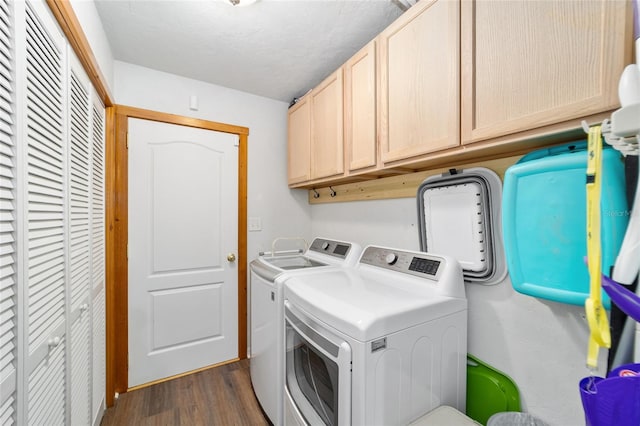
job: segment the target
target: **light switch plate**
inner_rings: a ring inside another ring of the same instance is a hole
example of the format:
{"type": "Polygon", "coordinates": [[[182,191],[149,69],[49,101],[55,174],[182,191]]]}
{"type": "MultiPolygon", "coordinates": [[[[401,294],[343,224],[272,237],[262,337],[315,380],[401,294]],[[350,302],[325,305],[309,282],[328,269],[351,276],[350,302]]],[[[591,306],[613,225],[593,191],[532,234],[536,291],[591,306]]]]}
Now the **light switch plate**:
{"type": "Polygon", "coordinates": [[[261,217],[248,217],[248,231],[251,232],[255,232],[260,231],[262,230],[261,217]]]}

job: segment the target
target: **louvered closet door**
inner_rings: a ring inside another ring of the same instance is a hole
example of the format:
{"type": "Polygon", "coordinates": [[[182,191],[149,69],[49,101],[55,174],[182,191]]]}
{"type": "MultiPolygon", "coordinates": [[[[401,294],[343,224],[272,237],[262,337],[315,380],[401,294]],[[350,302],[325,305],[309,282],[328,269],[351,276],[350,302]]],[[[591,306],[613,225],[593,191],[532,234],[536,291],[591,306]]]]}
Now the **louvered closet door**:
{"type": "Polygon", "coordinates": [[[68,191],[69,213],[68,221],[69,233],[68,243],[69,247],[69,306],[67,318],[69,341],[67,358],[70,371],[70,402],[71,425],[90,425],[91,407],[90,369],[91,355],[90,339],[91,315],[89,310],[91,283],[91,232],[90,215],[91,193],[91,154],[92,148],[90,110],[90,82],[74,55],[70,55],[70,74],[68,92],[69,141],[68,162],[68,191]]]}
{"type": "Polygon", "coordinates": [[[26,219],[24,240],[26,269],[24,280],[26,284],[26,362],[25,371],[28,425],[60,425],[65,423],[65,388],[66,384],[65,357],[66,336],[65,327],[66,234],[65,217],[66,206],[65,195],[66,190],[65,95],[65,48],[64,39],[44,5],[26,3],[26,107],[24,129],[24,142],[26,146],[26,162],[23,176],[26,182],[26,190],[21,194],[25,197],[26,219]]]}
{"type": "Polygon", "coordinates": [[[92,195],[91,200],[92,275],[91,279],[92,311],[92,370],[93,374],[92,407],[93,424],[98,424],[97,419],[101,417],[104,409],[106,389],[105,329],[106,325],[105,316],[105,201],[104,193],[105,175],[105,121],[104,108],[94,91],[94,102],[92,106],[92,140],[91,153],[92,157],[91,184],[92,195]]]}
{"type": "Polygon", "coordinates": [[[17,380],[16,376],[17,364],[16,354],[17,346],[17,294],[16,199],[15,195],[16,175],[16,161],[14,128],[15,114],[13,69],[14,71],[14,48],[13,3],[6,0],[0,0],[0,7],[0,425],[12,425],[16,423],[16,393],[17,380]]]}

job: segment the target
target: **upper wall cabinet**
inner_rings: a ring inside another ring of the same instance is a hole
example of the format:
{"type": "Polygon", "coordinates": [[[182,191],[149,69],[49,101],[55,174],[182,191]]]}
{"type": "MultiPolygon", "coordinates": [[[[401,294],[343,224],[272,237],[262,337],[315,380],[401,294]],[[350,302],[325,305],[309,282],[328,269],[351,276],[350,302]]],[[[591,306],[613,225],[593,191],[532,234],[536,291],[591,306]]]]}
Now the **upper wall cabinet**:
{"type": "Polygon", "coordinates": [[[577,2],[561,1],[421,0],[412,7],[289,111],[289,184],[293,187],[311,187],[353,181],[473,160],[481,157],[506,156],[576,138],[582,118],[592,123],[600,122],[618,107],[617,82],[625,65],[632,61],[631,2],[603,0],[577,2]]]}
{"type": "Polygon", "coordinates": [[[463,1],[461,13],[462,43],[462,133],[463,143],[482,141],[611,110],[617,107],[617,80],[629,58],[631,38],[628,23],[630,2],[618,1],[590,1],[584,2],[562,1],[518,1],[506,2],[484,1],[463,1]]]}
{"type": "Polygon", "coordinates": [[[376,87],[377,83],[376,76],[376,42],[372,41],[344,64],[344,114],[345,158],[349,173],[356,172],[373,168],[377,165],[377,152],[376,87]]]}
{"type": "Polygon", "coordinates": [[[311,112],[311,179],[317,179],[342,174],[344,170],[343,117],[343,68],[339,69],[328,77],[317,87],[312,90],[309,96],[311,112]]]}
{"type": "Polygon", "coordinates": [[[342,67],[332,74],[289,109],[288,116],[288,181],[291,186],[311,180],[316,179],[342,175],[344,171],[343,114],[343,82],[342,67]]]}
{"type": "Polygon", "coordinates": [[[310,179],[310,155],[311,121],[309,97],[308,94],[288,110],[288,179],[289,185],[293,185],[297,183],[304,182],[310,179]]]}
{"type": "Polygon", "coordinates": [[[459,129],[459,81],[460,77],[459,48],[460,3],[456,1],[436,0],[421,0],[381,33],[378,39],[379,43],[380,105],[379,126],[382,160],[385,164],[460,145],[459,129]]]}

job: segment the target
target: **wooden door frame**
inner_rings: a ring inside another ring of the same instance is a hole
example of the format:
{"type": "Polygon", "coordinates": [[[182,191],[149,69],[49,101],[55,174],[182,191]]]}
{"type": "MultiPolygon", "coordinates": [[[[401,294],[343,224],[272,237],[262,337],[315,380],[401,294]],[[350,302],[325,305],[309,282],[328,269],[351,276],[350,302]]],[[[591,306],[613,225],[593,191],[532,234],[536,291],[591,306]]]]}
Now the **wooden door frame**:
{"type": "Polygon", "coordinates": [[[113,405],[115,393],[125,393],[128,389],[128,261],[127,256],[128,234],[128,149],[127,144],[128,118],[137,118],[239,135],[238,170],[238,258],[237,262],[238,276],[238,359],[247,358],[247,158],[248,128],[131,107],[117,105],[106,108],[106,177],[105,184],[106,206],[106,392],[106,403],[108,407],[113,405]]]}

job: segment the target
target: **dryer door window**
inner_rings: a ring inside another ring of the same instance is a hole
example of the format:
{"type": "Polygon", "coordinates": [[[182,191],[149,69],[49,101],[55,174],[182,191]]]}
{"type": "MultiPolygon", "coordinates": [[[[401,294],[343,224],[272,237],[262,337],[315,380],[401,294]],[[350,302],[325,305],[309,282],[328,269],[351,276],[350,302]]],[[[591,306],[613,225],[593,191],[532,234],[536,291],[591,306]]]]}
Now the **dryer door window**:
{"type": "Polygon", "coordinates": [[[338,409],[338,390],[337,386],[338,376],[338,367],[336,363],[321,353],[301,337],[297,332],[293,331],[293,349],[289,355],[292,360],[290,372],[287,378],[292,377],[301,392],[326,425],[336,425],[338,409]]]}
{"type": "Polygon", "coordinates": [[[319,332],[315,330],[287,311],[286,322],[286,387],[297,408],[308,424],[338,425],[338,420],[350,412],[349,403],[340,405],[340,397],[349,399],[349,395],[340,395],[341,376],[349,372],[350,352],[343,349],[348,346],[344,341],[342,345],[337,345],[327,339],[319,332]]]}

